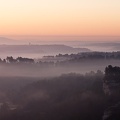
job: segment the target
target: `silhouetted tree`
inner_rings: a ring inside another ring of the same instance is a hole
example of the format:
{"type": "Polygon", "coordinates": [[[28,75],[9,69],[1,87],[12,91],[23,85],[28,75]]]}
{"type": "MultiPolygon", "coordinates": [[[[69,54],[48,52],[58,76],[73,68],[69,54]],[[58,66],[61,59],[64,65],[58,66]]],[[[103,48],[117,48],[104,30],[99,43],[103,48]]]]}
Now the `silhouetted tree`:
{"type": "Polygon", "coordinates": [[[12,57],[7,57],[6,60],[8,63],[12,63],[17,61],[11,56],[12,57]]]}

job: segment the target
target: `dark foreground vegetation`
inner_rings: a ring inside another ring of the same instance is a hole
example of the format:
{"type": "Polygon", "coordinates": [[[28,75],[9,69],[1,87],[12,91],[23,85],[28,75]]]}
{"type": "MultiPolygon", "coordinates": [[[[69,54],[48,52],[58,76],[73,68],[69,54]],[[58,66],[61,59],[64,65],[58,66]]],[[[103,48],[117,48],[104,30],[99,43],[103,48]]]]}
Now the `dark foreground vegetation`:
{"type": "MultiPolygon", "coordinates": [[[[98,73],[91,72],[84,75],[72,73],[70,74],[65,74],[59,77],[52,78],[40,79],[36,78],[36,82],[31,80],[35,78],[29,78],[30,82],[28,82],[28,77],[23,79],[27,81],[20,80],[24,78],[13,78],[14,80],[11,80],[11,85],[9,86],[5,83],[1,82],[1,86],[5,85],[4,86],[1,91],[1,98],[3,97],[2,95],[4,94],[4,99],[1,99],[0,116],[0,120],[53,120],[90,120],[88,119],[95,120],[101,120],[104,110],[106,106],[106,101],[105,96],[103,90],[103,73],[100,71],[96,72],[98,73]],[[23,84],[18,83],[21,81],[23,84]],[[10,87],[7,90],[6,87],[10,87]],[[14,81],[19,80],[16,82],[14,81]]],[[[1,78],[1,80],[4,79],[5,81],[5,78],[1,78]]],[[[6,83],[8,80],[7,79],[6,77],[6,83]]]]}
{"type": "Polygon", "coordinates": [[[110,64],[105,70],[105,74],[103,73],[99,70],[96,72],[92,71],[83,75],[84,74],[78,74],[74,73],[64,74],[58,77],[45,78],[29,77],[0,77],[0,120],[103,120],[114,120],[113,117],[116,120],[119,120],[120,116],[119,114],[120,112],[120,95],[119,97],[120,89],[120,68],[118,67],[112,67],[110,64]]]}

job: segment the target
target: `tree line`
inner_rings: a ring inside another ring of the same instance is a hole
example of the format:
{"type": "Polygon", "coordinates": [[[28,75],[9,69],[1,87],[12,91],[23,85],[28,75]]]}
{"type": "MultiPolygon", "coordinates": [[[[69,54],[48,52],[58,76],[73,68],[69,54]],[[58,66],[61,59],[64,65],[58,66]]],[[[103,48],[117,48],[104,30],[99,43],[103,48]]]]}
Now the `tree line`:
{"type": "Polygon", "coordinates": [[[9,56],[4,59],[1,59],[0,57],[0,63],[34,63],[35,62],[34,59],[29,58],[17,57],[16,59],[11,56],[9,57],[9,56]]]}

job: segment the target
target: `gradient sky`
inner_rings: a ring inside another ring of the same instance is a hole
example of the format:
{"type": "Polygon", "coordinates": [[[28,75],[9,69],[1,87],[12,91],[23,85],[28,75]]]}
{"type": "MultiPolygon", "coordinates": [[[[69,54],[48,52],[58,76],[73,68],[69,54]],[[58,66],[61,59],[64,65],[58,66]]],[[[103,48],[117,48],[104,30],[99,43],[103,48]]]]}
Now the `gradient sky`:
{"type": "Polygon", "coordinates": [[[86,36],[98,36],[96,35],[105,36],[120,36],[120,0],[0,0],[0,35],[55,35],[86,36]]]}

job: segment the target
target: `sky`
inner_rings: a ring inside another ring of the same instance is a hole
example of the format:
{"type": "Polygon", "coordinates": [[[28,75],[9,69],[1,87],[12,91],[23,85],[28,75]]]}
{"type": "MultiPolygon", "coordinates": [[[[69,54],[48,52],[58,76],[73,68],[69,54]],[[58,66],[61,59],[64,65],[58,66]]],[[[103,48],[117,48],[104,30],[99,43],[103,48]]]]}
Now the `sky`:
{"type": "Polygon", "coordinates": [[[120,36],[120,0],[0,0],[0,35],[3,36],[120,36]]]}

